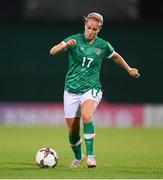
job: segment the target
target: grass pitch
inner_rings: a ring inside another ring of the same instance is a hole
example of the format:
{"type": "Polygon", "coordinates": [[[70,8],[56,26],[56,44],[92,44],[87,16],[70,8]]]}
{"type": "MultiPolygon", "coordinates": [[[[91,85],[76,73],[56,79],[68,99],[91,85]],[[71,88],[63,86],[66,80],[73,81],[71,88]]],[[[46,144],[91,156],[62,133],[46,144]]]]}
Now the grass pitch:
{"type": "MultiPolygon", "coordinates": [[[[159,178],[163,178],[163,129],[153,129],[131,128],[127,129],[97,128],[97,134],[96,138],[95,151],[97,164],[97,168],[93,169],[88,169],[86,166],[86,159],[79,169],[73,170],[69,168],[69,166],[72,160],[73,156],[69,146],[67,135],[67,128],[45,127],[8,127],[0,126],[0,178],[29,179],[41,179],[45,178],[58,179],[99,179],[106,179],[116,178],[120,179],[125,178],[137,178],[141,179],[150,178],[156,179],[159,178]],[[55,149],[59,156],[59,161],[57,166],[53,169],[40,169],[35,164],[35,157],[36,151],[43,147],[51,147],[55,149]]],[[[83,148],[85,154],[85,147],[83,142],[83,148]]]]}

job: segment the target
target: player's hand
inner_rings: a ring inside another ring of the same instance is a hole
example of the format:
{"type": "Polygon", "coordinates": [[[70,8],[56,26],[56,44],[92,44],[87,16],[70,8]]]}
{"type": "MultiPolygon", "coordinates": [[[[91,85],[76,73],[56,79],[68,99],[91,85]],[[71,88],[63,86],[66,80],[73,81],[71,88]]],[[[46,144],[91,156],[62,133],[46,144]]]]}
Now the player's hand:
{"type": "Polygon", "coordinates": [[[138,69],[134,68],[130,68],[130,70],[128,72],[131,77],[138,78],[140,77],[140,75],[138,71],[138,69]]]}
{"type": "Polygon", "coordinates": [[[67,47],[68,47],[72,46],[76,44],[76,40],[72,39],[70,40],[66,43],[67,47]]]}

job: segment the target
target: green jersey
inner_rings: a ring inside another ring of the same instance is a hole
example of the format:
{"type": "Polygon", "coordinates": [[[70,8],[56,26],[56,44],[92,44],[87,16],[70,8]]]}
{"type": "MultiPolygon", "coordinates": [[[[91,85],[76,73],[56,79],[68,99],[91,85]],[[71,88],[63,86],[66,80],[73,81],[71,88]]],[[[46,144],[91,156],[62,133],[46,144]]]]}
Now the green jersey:
{"type": "Polygon", "coordinates": [[[101,90],[100,75],[101,64],[103,59],[105,58],[109,58],[113,55],[114,51],[113,47],[110,44],[110,43],[98,37],[96,37],[93,43],[94,44],[90,44],[86,38],[84,34],[76,34],[78,35],[73,35],[63,40],[67,44],[68,40],[72,39],[76,40],[76,45],[72,46],[68,49],[69,53],[69,66],[65,81],[65,90],[72,93],[78,94],[82,94],[86,92],[91,89],[96,89],[97,91],[101,90]]]}

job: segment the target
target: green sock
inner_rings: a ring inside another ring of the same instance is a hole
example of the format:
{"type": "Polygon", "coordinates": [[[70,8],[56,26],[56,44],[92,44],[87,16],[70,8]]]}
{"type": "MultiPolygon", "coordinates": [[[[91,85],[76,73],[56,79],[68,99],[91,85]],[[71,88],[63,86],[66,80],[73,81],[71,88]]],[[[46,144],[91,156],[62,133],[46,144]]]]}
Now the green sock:
{"type": "Polygon", "coordinates": [[[94,155],[94,143],[95,139],[94,141],[95,133],[95,129],[94,124],[92,121],[88,123],[84,123],[84,135],[86,147],[87,156],[92,155],[90,156],[94,155]]]}
{"type": "Polygon", "coordinates": [[[71,145],[71,147],[75,155],[75,158],[79,160],[82,158],[81,142],[81,138],[79,134],[76,136],[72,136],[72,134],[69,134],[69,141],[71,145]]]}

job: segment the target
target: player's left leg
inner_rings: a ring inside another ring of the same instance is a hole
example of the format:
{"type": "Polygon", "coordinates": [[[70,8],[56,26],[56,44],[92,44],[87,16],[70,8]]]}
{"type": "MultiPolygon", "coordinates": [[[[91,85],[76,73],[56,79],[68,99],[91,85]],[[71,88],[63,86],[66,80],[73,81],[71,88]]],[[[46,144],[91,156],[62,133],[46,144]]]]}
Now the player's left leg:
{"type": "Polygon", "coordinates": [[[97,108],[98,104],[96,101],[89,99],[83,103],[81,112],[82,116],[82,118],[84,129],[84,137],[86,146],[87,164],[88,168],[91,168],[96,167],[96,162],[94,158],[94,149],[95,133],[95,129],[94,124],[92,120],[92,117],[97,108]]]}
{"type": "Polygon", "coordinates": [[[94,124],[92,119],[93,115],[95,112],[102,98],[102,92],[100,91],[94,90],[96,89],[92,89],[87,92],[83,94],[80,100],[81,100],[81,113],[84,129],[84,135],[86,147],[87,155],[87,164],[89,168],[97,167],[96,166],[96,162],[94,158],[94,150],[95,134],[95,129],[94,124]]]}

